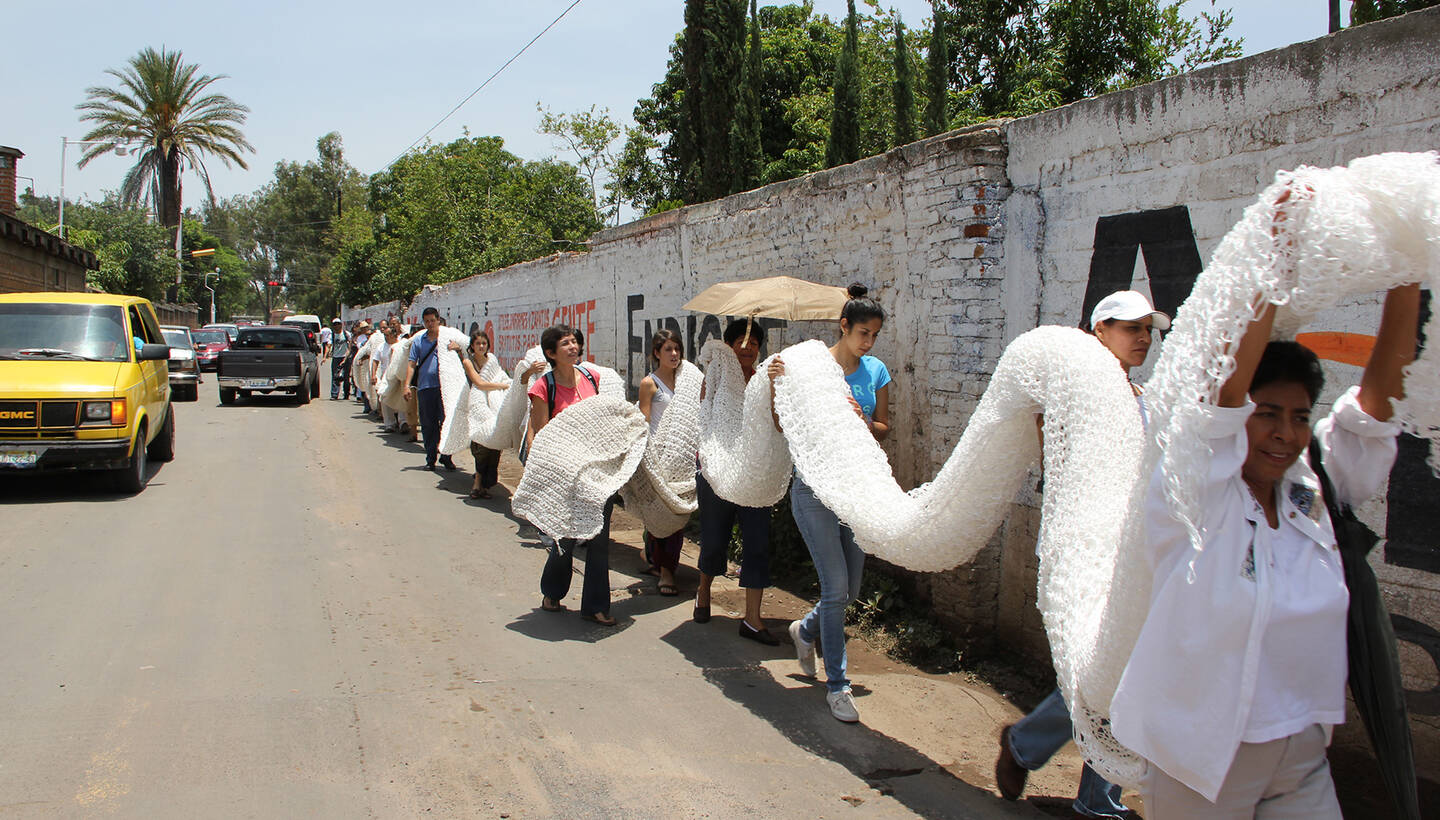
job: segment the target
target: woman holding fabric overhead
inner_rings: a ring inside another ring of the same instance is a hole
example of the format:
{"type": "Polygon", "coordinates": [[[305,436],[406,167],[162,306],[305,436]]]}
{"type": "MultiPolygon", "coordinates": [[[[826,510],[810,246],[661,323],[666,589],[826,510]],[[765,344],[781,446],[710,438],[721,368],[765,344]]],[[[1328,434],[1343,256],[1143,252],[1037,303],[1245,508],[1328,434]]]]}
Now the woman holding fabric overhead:
{"type": "MultiPolygon", "coordinates": [[[[821,502],[797,472],[792,482],[790,493],[792,513],[817,569],[821,590],[819,603],[807,614],[788,628],[804,675],[814,676],[816,669],[816,640],[822,641],[828,691],[827,700],[832,716],[843,722],[857,722],[859,718],[848,678],[844,622],[846,606],[859,595],[865,555],[856,544],[853,533],[821,502]]],[[[862,285],[852,284],[840,317],[840,338],[829,351],[841,368],[852,394],[850,401],[856,413],[864,419],[875,438],[883,440],[889,431],[889,372],[882,361],[868,354],[884,324],[885,312],[862,285]]],[[[768,372],[771,379],[784,374],[784,363],[777,357],[770,363],[768,372]]]]}
{"type": "Polygon", "coordinates": [[[1182,818],[1341,818],[1325,753],[1331,727],[1345,720],[1347,590],[1330,515],[1323,500],[1316,467],[1328,473],[1339,502],[1353,506],[1364,502],[1382,488],[1398,451],[1391,401],[1403,394],[1403,369],[1415,357],[1419,288],[1411,284],[1388,292],[1376,342],[1359,384],[1340,396],[1314,430],[1320,464],[1311,464],[1311,413],[1324,381],[1316,354],[1294,342],[1269,342],[1276,308],[1266,305],[1234,350],[1235,369],[1204,416],[1208,461],[1201,474],[1200,550],[1182,523],[1170,514],[1163,481],[1152,481],[1146,507],[1148,553],[1155,573],[1148,615],[1111,707],[1111,727],[1115,738],[1150,762],[1141,790],[1150,820],[1182,818]]]}

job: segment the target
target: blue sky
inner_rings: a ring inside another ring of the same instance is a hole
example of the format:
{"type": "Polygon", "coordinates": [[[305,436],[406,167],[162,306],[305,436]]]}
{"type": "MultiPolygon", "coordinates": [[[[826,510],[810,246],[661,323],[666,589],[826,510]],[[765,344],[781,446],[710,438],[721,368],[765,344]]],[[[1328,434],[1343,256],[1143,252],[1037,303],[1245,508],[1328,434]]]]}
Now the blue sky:
{"type": "MultiPolygon", "coordinates": [[[[253,109],[244,130],[256,148],[247,171],[208,162],[217,197],[250,192],[267,182],[276,161],[312,159],[316,138],[332,130],[342,133],[349,161],[367,174],[386,166],[574,0],[421,0],[413,2],[271,0],[190,2],[163,0],[48,2],[25,0],[7,6],[6,47],[1,50],[0,143],[26,152],[18,173],[33,178],[37,193],[55,195],[59,190],[61,138],[79,139],[87,130],[74,108],[88,86],[113,84],[105,69],[120,66],[144,46],[175,48],[208,73],[230,75],[213,87],[253,109]]],[[[498,78],[430,136],[436,142],[456,138],[466,126],[473,135],[502,135],[510,151],[528,159],[562,154],[547,137],[535,133],[538,101],[560,112],[600,105],[627,122],[634,104],[662,77],[670,43],[682,25],[682,0],[582,0],[567,16],[498,78]]],[[[1234,10],[1233,33],[1244,37],[1247,55],[1324,35],[1326,0],[1219,0],[1216,7],[1234,10]]],[[[96,198],[117,187],[130,160],[108,155],[77,171],[73,145],[64,179],[67,198],[96,198]]],[[[929,16],[929,0],[889,0],[906,20],[919,24],[929,16]]],[[[818,12],[843,16],[845,0],[815,0],[818,12]]],[[[187,204],[199,198],[199,180],[185,179],[187,204]]],[[[1190,0],[1191,14],[1208,6],[1207,0],[1190,0]]]]}

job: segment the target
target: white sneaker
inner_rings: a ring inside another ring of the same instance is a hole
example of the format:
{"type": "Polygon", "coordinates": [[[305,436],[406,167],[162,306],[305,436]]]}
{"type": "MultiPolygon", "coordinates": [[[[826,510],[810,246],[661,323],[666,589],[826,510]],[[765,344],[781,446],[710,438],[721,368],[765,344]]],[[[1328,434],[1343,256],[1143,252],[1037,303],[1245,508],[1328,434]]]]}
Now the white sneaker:
{"type": "Polygon", "coordinates": [[[800,631],[800,621],[796,620],[791,622],[788,628],[789,634],[795,647],[802,674],[813,679],[816,675],[816,656],[814,643],[804,640],[800,631]]]}
{"type": "Polygon", "coordinates": [[[859,721],[859,716],[855,705],[851,688],[847,686],[839,692],[832,692],[827,695],[827,700],[832,716],[841,722],[854,723],[859,721]]]}

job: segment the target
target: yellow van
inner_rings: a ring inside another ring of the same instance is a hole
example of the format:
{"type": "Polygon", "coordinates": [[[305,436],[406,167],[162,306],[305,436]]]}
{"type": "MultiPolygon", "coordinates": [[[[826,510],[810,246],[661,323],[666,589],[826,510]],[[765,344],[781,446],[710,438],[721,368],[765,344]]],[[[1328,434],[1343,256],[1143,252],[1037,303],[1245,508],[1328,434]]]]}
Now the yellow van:
{"type": "Polygon", "coordinates": [[[145,487],[148,460],[167,461],[174,456],[174,419],[168,376],[168,348],[151,304],[141,297],[69,292],[65,293],[0,293],[0,471],[110,470],[121,490],[135,494],[145,487]]]}

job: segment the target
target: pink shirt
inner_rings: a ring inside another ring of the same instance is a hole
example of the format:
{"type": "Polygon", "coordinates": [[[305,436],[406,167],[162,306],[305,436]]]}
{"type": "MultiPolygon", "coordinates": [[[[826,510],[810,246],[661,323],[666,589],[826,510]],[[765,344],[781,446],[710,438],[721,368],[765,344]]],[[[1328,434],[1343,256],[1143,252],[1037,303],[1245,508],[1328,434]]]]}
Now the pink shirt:
{"type": "MultiPolygon", "coordinates": [[[[590,372],[595,379],[595,385],[577,367],[575,374],[575,388],[568,387],[556,382],[554,405],[551,409],[550,416],[552,418],[571,405],[581,400],[597,395],[596,385],[598,385],[599,377],[598,373],[590,372]]],[[[545,376],[535,379],[527,390],[527,395],[545,401],[547,397],[545,376]]]]}

